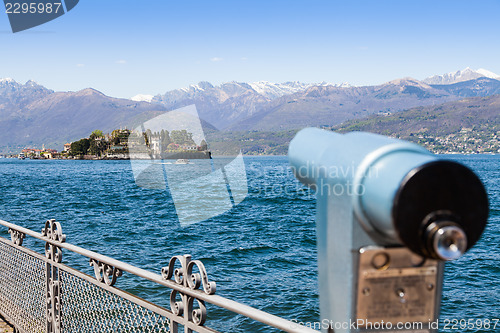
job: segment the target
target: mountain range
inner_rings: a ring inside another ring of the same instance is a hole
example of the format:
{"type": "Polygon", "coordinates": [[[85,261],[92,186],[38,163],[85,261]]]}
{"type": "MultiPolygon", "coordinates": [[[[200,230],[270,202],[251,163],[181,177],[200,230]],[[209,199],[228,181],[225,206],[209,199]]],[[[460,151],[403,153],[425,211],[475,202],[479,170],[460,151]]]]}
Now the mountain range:
{"type": "Polygon", "coordinates": [[[392,113],[418,106],[439,104],[459,99],[463,97],[486,96],[498,93],[499,75],[483,69],[475,70],[467,68],[460,71],[430,77],[421,81],[411,78],[398,79],[376,86],[353,87],[347,83],[337,84],[324,83],[316,84],[305,84],[298,82],[291,82],[276,84],[267,82],[245,83],[232,82],[216,86],[206,82],[154,96],[149,99],[152,103],[160,104],[169,110],[191,104],[195,104],[201,117],[219,129],[227,131],[256,130],[272,131],[293,129],[308,126],[326,126],[340,123],[348,119],[359,118],[375,113],[392,113]]]}
{"type": "Polygon", "coordinates": [[[265,108],[273,101],[281,98],[281,97],[303,92],[314,87],[350,87],[347,83],[339,84],[324,83],[314,84],[306,84],[298,82],[273,83],[262,81],[251,83],[230,82],[215,86],[208,82],[201,82],[196,85],[192,85],[188,87],[167,92],[165,94],[154,96],[151,100],[152,103],[159,104],[168,109],[176,109],[191,104],[195,104],[201,117],[219,129],[227,129],[232,125],[245,120],[255,115],[265,108]]]}
{"type": "Polygon", "coordinates": [[[428,78],[421,81],[411,78],[398,79],[379,85],[358,87],[347,84],[332,84],[328,83],[308,84],[297,82],[288,82],[279,84],[262,81],[251,83],[230,82],[215,86],[208,82],[204,82],[156,96],[139,95],[131,99],[120,99],[107,96],[91,88],[76,92],[55,92],[32,81],[22,84],[10,79],[0,79],[0,151],[14,151],[26,146],[39,147],[43,144],[59,148],[62,144],[87,136],[96,128],[106,132],[116,128],[133,126],[140,119],[144,120],[154,115],[195,103],[205,127],[225,131],[286,131],[311,126],[334,126],[351,119],[359,119],[375,114],[388,115],[415,107],[432,106],[453,102],[468,97],[482,97],[500,94],[500,76],[485,70],[474,71],[468,68],[461,71],[428,78]]]}

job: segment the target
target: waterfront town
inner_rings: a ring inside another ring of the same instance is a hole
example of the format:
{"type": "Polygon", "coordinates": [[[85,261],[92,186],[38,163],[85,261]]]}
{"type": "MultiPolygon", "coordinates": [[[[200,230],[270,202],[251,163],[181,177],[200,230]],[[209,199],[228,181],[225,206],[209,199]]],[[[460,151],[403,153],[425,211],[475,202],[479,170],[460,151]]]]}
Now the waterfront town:
{"type": "Polygon", "coordinates": [[[118,129],[106,134],[99,130],[93,131],[88,138],[84,138],[76,141],[64,144],[63,149],[59,151],[51,148],[47,148],[43,144],[41,149],[25,147],[19,154],[2,155],[6,158],[33,159],[124,159],[128,157],[127,140],[131,132],[129,129],[118,129]]]}

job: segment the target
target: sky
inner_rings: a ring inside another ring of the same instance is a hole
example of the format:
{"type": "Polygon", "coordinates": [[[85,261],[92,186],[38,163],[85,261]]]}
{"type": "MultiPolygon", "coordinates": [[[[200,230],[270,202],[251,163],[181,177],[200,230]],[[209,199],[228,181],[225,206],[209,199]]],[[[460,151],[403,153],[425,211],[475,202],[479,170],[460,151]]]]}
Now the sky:
{"type": "Polygon", "coordinates": [[[355,85],[373,85],[404,77],[424,78],[470,67],[474,69],[484,68],[500,75],[500,27],[498,23],[500,0],[462,1],[458,0],[384,1],[255,0],[249,1],[81,0],[73,10],[48,23],[23,32],[12,33],[7,16],[3,10],[0,14],[0,78],[9,77],[23,83],[31,79],[55,91],[74,91],[91,87],[111,96],[129,98],[137,94],[157,94],[205,81],[215,84],[232,81],[245,82],[266,81],[275,82],[298,81],[307,83],[322,82],[340,83],[345,82],[355,85]]]}

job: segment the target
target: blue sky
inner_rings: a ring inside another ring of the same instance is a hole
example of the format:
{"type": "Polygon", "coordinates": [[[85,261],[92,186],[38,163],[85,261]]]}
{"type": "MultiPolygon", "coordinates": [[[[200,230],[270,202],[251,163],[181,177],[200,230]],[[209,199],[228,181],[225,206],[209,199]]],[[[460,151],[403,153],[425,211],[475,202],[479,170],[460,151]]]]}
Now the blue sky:
{"type": "Polygon", "coordinates": [[[112,96],[129,97],[140,93],[155,94],[182,87],[204,80],[217,84],[229,81],[256,81],[347,82],[357,85],[379,84],[396,78],[410,76],[418,79],[470,67],[474,69],[484,68],[500,74],[500,26],[499,21],[500,1],[435,1],[293,1],[257,1],[81,0],[78,6],[64,16],[36,28],[15,34],[11,32],[6,13],[0,13],[0,78],[10,77],[21,82],[32,79],[54,90],[76,90],[92,87],[112,96]]]}

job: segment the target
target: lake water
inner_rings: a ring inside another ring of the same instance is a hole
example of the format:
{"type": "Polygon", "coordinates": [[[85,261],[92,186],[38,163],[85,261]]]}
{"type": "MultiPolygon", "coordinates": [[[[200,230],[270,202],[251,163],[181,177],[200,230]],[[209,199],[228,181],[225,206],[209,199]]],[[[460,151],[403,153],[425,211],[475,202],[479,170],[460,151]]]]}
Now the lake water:
{"type": "MultiPolygon", "coordinates": [[[[68,242],[115,258],[158,273],[171,256],[189,253],[204,262],[210,279],[217,282],[217,294],[255,307],[279,316],[304,322],[319,321],[319,301],[317,289],[316,239],[314,218],[315,212],[315,198],[298,183],[289,171],[287,157],[245,157],[249,189],[247,198],[239,205],[222,215],[197,224],[181,227],[177,219],[172,199],[166,190],[141,188],[136,186],[129,161],[53,161],[0,159],[0,218],[39,232],[46,219],[54,218],[61,223],[68,242]]],[[[500,224],[500,156],[463,156],[453,155],[445,157],[464,163],[477,172],[485,184],[489,194],[490,206],[489,224],[480,242],[461,259],[447,264],[441,315],[441,319],[492,319],[500,317],[500,251],[499,246],[500,224]]],[[[269,331],[250,320],[228,314],[209,307],[209,322],[214,328],[229,332],[265,332],[269,331]]],[[[140,282],[126,273],[118,282],[116,286],[167,307],[169,293],[165,289],[140,282]]],[[[71,255],[65,250],[63,260],[91,275],[87,260],[71,255]]],[[[38,245],[29,238],[26,246],[38,245]]],[[[483,329],[469,332],[494,332],[483,329]]],[[[1,236],[8,237],[2,227],[1,236]]]]}

